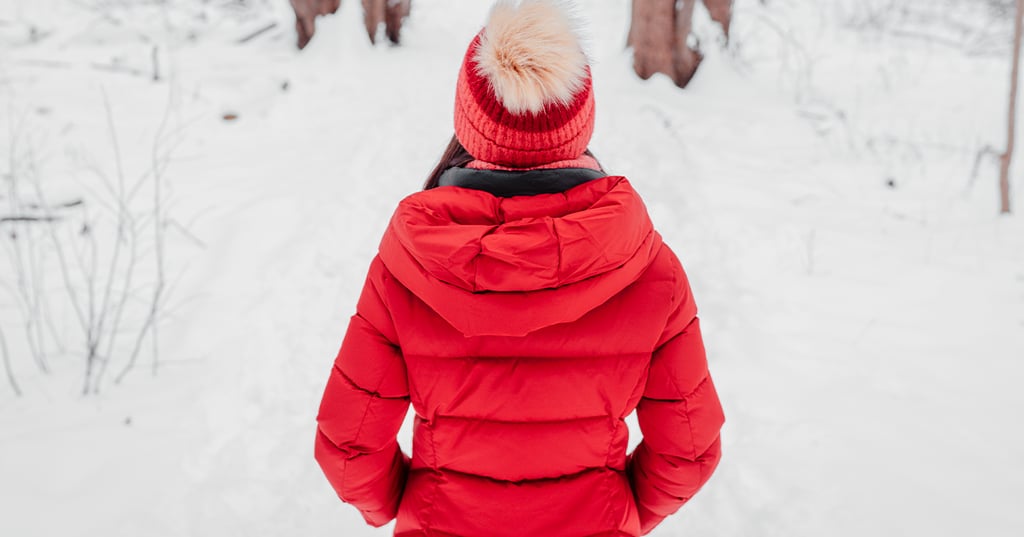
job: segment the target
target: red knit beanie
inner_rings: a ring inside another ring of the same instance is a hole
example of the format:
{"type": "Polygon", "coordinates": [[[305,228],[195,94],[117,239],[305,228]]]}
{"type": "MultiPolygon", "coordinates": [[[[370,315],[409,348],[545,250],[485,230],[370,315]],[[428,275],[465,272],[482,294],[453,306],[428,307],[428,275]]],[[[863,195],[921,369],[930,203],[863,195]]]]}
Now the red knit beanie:
{"type": "Polygon", "coordinates": [[[479,160],[511,168],[527,168],[579,158],[586,149],[593,132],[595,107],[590,69],[576,33],[571,15],[560,0],[500,0],[492,10],[487,25],[470,44],[460,71],[455,100],[455,130],[457,138],[472,156],[479,160]]]}

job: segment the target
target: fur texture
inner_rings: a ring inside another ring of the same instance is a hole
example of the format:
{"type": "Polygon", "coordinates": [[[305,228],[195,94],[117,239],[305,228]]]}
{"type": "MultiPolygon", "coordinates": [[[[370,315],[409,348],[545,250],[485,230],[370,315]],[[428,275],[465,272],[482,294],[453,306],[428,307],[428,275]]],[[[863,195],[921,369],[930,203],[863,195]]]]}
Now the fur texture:
{"type": "Polygon", "coordinates": [[[493,8],[481,38],[481,43],[475,56],[478,72],[489,80],[499,101],[513,114],[540,113],[551,103],[568,104],[582,87],[587,76],[587,58],[582,48],[573,16],[565,2],[558,0],[500,0],[493,8]]]}

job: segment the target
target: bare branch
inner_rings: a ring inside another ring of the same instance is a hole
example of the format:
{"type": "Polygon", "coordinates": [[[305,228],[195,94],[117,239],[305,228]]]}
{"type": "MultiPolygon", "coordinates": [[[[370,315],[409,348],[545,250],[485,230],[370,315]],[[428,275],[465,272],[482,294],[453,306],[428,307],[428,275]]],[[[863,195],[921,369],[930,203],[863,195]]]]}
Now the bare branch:
{"type": "Polygon", "coordinates": [[[20,397],[22,394],[21,390],[17,382],[11,366],[9,349],[7,343],[7,341],[1,325],[0,328],[0,353],[2,353],[4,365],[8,381],[15,394],[20,397]]]}
{"type": "MultiPolygon", "coordinates": [[[[88,358],[85,382],[85,393],[89,392],[92,381],[91,377],[92,367],[95,358],[95,351],[104,337],[110,338],[108,348],[112,348],[113,342],[116,338],[116,330],[105,337],[104,330],[108,313],[110,313],[113,284],[116,278],[126,226],[131,228],[131,214],[125,202],[125,182],[122,158],[112,109],[105,89],[102,93],[105,114],[111,145],[113,150],[117,174],[117,195],[118,211],[116,216],[117,224],[117,229],[114,241],[114,250],[111,256],[103,298],[99,305],[99,315],[94,328],[93,336],[89,342],[90,353],[88,358]]],[[[126,276],[129,282],[132,274],[126,276]]],[[[134,262],[130,267],[134,269],[134,262]]]]}
{"type": "Polygon", "coordinates": [[[968,186],[973,186],[979,174],[981,165],[986,157],[995,158],[999,159],[1002,155],[1002,153],[991,146],[985,146],[979,150],[976,156],[969,179],[968,186]]]}
{"type": "MultiPolygon", "coordinates": [[[[57,255],[65,289],[68,294],[77,318],[83,331],[88,330],[84,313],[77,294],[73,285],[63,245],[57,235],[55,226],[47,226],[52,243],[57,255]]],[[[45,201],[45,197],[37,174],[33,173],[33,184],[38,198],[48,217],[54,217],[51,210],[45,201]]]]}
{"type": "MultiPolygon", "coordinates": [[[[42,339],[36,339],[36,335],[40,333],[37,327],[39,320],[37,315],[39,296],[33,294],[34,282],[38,277],[38,273],[34,266],[34,250],[29,239],[31,232],[27,225],[17,225],[27,223],[26,217],[18,215],[0,220],[0,224],[6,221],[11,223],[15,229],[9,233],[18,290],[24,314],[26,340],[31,354],[42,372],[49,373],[49,369],[42,351],[42,339]],[[23,239],[19,240],[19,231],[24,234],[23,239]]],[[[17,136],[13,131],[14,127],[12,122],[11,131],[10,165],[11,173],[8,190],[10,209],[15,212],[20,204],[20,168],[17,162],[18,157],[17,136]]]]}
{"type": "Polygon", "coordinates": [[[114,380],[118,385],[134,367],[143,343],[147,335],[152,333],[153,363],[152,369],[155,375],[159,363],[158,346],[158,315],[161,307],[165,288],[164,247],[165,229],[163,199],[163,173],[167,158],[161,158],[161,152],[169,123],[175,97],[173,84],[169,84],[168,104],[156,133],[152,147],[151,160],[153,184],[152,210],[156,273],[156,283],[152,295],[147,316],[143,325],[138,334],[128,362],[114,380]]]}
{"type": "Polygon", "coordinates": [[[1020,53],[1022,38],[1024,31],[1024,0],[1017,0],[1017,10],[1015,18],[1014,35],[1014,43],[1011,76],[1010,98],[1008,112],[1008,128],[1006,152],[1001,156],[1000,179],[1000,213],[1005,214],[1011,213],[1009,174],[1014,152],[1017,101],[1019,74],[1020,53]]]}

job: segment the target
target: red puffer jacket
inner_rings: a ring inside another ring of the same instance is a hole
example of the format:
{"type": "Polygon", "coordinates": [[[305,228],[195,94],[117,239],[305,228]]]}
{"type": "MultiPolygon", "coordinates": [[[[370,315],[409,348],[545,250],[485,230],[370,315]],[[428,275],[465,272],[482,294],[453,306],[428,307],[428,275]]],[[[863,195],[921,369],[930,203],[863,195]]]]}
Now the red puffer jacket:
{"type": "Polygon", "coordinates": [[[358,507],[369,525],[382,526],[397,516],[395,536],[488,537],[636,536],[647,533],[696,493],[711,475],[720,457],[719,431],[725,419],[708,370],[693,299],[681,265],[653,228],[644,204],[624,177],[609,177],[588,182],[564,193],[504,198],[468,188],[444,187],[414,194],[401,202],[384,237],[330,377],[319,412],[316,457],[341,499],[358,507]],[[402,454],[395,437],[411,402],[416,413],[412,457],[402,454]],[[644,439],[628,457],[626,416],[636,408],[644,439]]]}

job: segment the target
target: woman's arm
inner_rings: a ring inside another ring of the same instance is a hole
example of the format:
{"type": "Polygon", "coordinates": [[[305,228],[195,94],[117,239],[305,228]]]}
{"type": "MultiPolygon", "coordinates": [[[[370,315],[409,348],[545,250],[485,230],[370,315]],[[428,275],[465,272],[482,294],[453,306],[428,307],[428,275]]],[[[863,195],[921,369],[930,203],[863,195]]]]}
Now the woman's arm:
{"type": "Polygon", "coordinates": [[[340,498],[358,508],[369,525],[382,526],[395,518],[408,470],[409,459],[399,448],[396,436],[410,405],[406,370],[394,326],[380,286],[387,272],[378,258],[371,265],[369,274],[357,307],[357,313],[352,317],[340,351],[334,363],[319,410],[315,457],[340,498]]]}
{"type": "Polygon", "coordinates": [[[719,432],[724,422],[724,414],[708,370],[699,324],[687,283],[683,274],[681,287],[685,292],[675,309],[653,356],[644,393],[637,410],[643,440],[630,457],[628,471],[638,506],[643,534],[649,533],[666,517],[674,513],[703,486],[717,466],[721,453],[719,432]]]}

